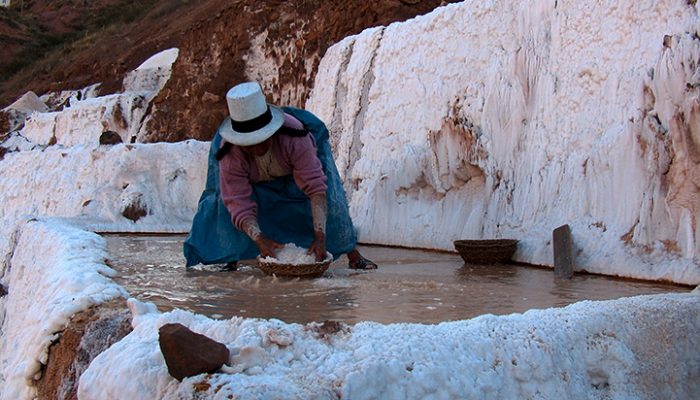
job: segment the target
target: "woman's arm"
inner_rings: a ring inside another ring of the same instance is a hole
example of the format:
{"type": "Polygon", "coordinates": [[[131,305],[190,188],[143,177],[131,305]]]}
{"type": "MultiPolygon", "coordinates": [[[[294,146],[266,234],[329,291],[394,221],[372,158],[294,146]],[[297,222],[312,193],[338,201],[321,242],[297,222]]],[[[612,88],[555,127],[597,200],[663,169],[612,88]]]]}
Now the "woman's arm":
{"type": "Polygon", "coordinates": [[[295,137],[287,138],[290,164],[292,168],[293,176],[296,184],[310,199],[314,230],[314,240],[309,249],[309,254],[315,254],[317,261],[322,261],[326,258],[325,235],[327,212],[326,183],[327,179],[322,169],[322,165],[317,156],[317,150],[310,134],[304,137],[295,137]]]}
{"type": "Polygon", "coordinates": [[[250,165],[246,161],[245,157],[239,149],[234,149],[220,161],[220,184],[222,201],[231,214],[233,225],[248,235],[258,248],[262,257],[275,257],[277,250],[285,246],[267,238],[260,230],[257,219],[257,206],[251,198],[252,192],[252,187],[249,176],[250,165]]]}

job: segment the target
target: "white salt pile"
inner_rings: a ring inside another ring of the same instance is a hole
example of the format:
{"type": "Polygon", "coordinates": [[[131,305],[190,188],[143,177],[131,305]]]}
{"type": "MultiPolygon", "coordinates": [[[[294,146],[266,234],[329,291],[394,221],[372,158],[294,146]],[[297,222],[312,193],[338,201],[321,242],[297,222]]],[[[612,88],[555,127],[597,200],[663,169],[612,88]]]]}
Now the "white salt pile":
{"type": "MultiPolygon", "coordinates": [[[[311,264],[316,263],[315,255],[311,254],[307,254],[308,249],[296,246],[294,243],[287,243],[284,248],[277,251],[277,257],[269,257],[261,258],[261,262],[271,263],[296,265],[311,264]]],[[[327,253],[326,260],[332,257],[330,253],[327,253]]]]}

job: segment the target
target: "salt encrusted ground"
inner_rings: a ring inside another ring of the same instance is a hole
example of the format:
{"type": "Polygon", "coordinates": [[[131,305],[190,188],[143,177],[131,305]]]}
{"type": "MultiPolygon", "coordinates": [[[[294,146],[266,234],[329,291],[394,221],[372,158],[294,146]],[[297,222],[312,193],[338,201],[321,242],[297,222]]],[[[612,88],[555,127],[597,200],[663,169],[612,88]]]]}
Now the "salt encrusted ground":
{"type": "MultiPolygon", "coordinates": [[[[337,332],[324,332],[313,325],[286,324],[277,320],[244,319],[216,320],[179,310],[163,314],[156,311],[154,306],[131,299],[128,304],[134,316],[134,331],[96,358],[80,379],[79,394],[80,399],[128,398],[133,399],[175,398],[228,398],[338,398],[484,398],[692,398],[700,389],[700,357],[696,351],[700,343],[700,297],[697,293],[645,296],[602,302],[581,302],[562,309],[535,310],[507,316],[486,315],[469,320],[442,323],[437,325],[360,323],[353,326],[340,326],[337,332]],[[220,373],[189,378],[181,383],[169,376],[158,345],[158,327],[174,321],[226,344],[232,351],[231,366],[220,373]]],[[[38,371],[54,332],[60,331],[72,313],[126,294],[107,277],[114,272],[104,264],[104,239],[59,220],[36,220],[23,225],[9,276],[9,295],[0,299],[0,306],[7,312],[2,325],[3,339],[0,343],[0,377],[4,378],[0,399],[30,399],[33,392],[27,385],[38,371]]]]}
{"type": "MultiPolygon", "coordinates": [[[[698,73],[697,7],[680,0],[583,4],[567,1],[520,4],[497,0],[456,4],[406,23],[370,30],[331,49],[321,65],[315,91],[309,105],[333,129],[333,141],[362,241],[448,249],[451,238],[513,236],[523,240],[518,259],[550,264],[550,230],[563,223],[572,224],[579,266],[594,272],[699,284],[697,207],[698,73]]],[[[693,294],[648,296],[605,302],[581,302],[563,309],[538,310],[503,317],[487,316],[436,325],[361,323],[332,334],[320,334],[312,327],[249,319],[217,321],[182,311],[160,314],[149,305],[131,300],[135,331],[97,358],[80,380],[80,398],[268,397],[367,398],[574,398],[691,398],[700,391],[700,296],[693,294]],[[168,376],[157,345],[157,327],[168,322],[180,322],[227,344],[233,351],[233,366],[224,373],[177,382],[168,376]]],[[[0,162],[3,229],[0,236],[0,280],[9,293],[0,299],[0,399],[32,398],[31,380],[36,377],[49,345],[75,312],[127,294],[111,281],[102,238],[81,229],[185,231],[205,182],[207,142],[95,147],[95,133],[102,127],[115,127],[123,138],[140,135],[133,120],[142,116],[132,102],[137,94],[88,100],[59,116],[37,116],[32,137],[42,146],[57,140],[49,149],[9,153],[0,162]],[[123,211],[132,205],[140,216],[134,222],[123,211]],[[71,217],[72,224],[45,216],[71,217]],[[69,125],[73,136],[62,136],[69,125]]]]}

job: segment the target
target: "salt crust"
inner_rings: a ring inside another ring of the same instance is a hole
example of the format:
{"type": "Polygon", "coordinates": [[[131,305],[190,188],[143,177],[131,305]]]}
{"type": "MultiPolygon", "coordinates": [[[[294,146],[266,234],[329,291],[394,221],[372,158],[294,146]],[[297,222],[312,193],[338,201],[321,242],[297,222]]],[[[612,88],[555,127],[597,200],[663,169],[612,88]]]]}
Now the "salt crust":
{"type": "MultiPolygon", "coordinates": [[[[645,178],[629,125],[625,130],[614,123],[627,120],[629,110],[644,110],[643,103],[623,103],[656,60],[671,65],[660,71],[669,87],[683,87],[670,58],[660,58],[659,35],[682,33],[697,25],[697,10],[689,14],[686,1],[614,2],[614,7],[561,1],[523,9],[504,1],[470,2],[444,7],[426,17],[369,31],[370,36],[349,38],[328,53],[354,57],[337,65],[365,72],[346,81],[332,75],[328,115],[316,111],[325,121],[334,121],[335,108],[350,110],[334,82],[347,82],[358,105],[342,120],[364,126],[351,125],[347,149],[382,149],[383,165],[361,150],[359,159],[347,154],[342,175],[359,183],[350,206],[364,237],[383,243],[391,239],[406,245],[425,239],[397,235],[419,231],[377,222],[407,221],[443,243],[455,226],[431,213],[437,198],[455,222],[454,210],[470,211],[459,236],[490,225],[478,225],[471,215],[499,224],[501,230],[483,234],[531,233],[519,255],[524,260],[545,260],[550,248],[537,249],[535,241],[583,206],[592,218],[574,227],[583,256],[579,259],[598,272],[694,282],[698,276],[681,261],[658,257],[653,267],[619,246],[616,240],[634,221],[640,195],[632,206],[609,193],[621,192],[628,198],[645,178]],[[483,206],[483,199],[461,196],[481,190],[479,176],[459,167],[452,178],[451,165],[459,166],[465,157],[450,151],[450,140],[433,136],[434,157],[422,147],[426,132],[440,128],[445,116],[473,122],[488,153],[513,157],[494,161],[467,160],[490,172],[502,167],[504,172],[492,206],[483,206]],[[572,192],[561,184],[578,165],[585,165],[588,179],[570,179],[573,185],[587,189],[580,197],[565,197],[572,192]],[[510,123],[537,109],[549,117],[530,118],[525,126],[537,126],[524,141],[516,138],[520,125],[510,123]],[[416,86],[435,100],[412,113],[416,86]],[[525,195],[516,183],[524,176],[533,177],[527,192],[537,203],[517,202],[525,195]],[[398,147],[415,165],[402,166],[389,157],[398,147]],[[403,170],[406,181],[392,188],[390,170],[403,170]],[[514,111],[510,122],[499,113],[498,104],[507,104],[514,111]],[[549,207],[539,201],[554,191],[561,197],[549,207]],[[442,75],[424,63],[426,47],[442,75]],[[631,164],[635,166],[633,178],[617,176],[631,164]],[[395,211],[373,206],[381,196],[395,211]],[[541,51],[568,49],[554,59],[541,51]],[[626,64],[620,79],[606,79],[626,64]],[[477,181],[450,194],[465,179],[477,181]],[[509,133],[501,137],[490,135],[494,127],[509,133]],[[461,62],[441,59],[440,54],[452,54],[461,62]],[[527,89],[524,104],[514,91],[527,89]],[[594,129],[587,130],[580,122],[595,121],[594,129]],[[537,95],[554,87],[558,95],[537,95]],[[533,77],[546,64],[550,72],[533,77]],[[401,77],[402,86],[385,83],[401,77]],[[625,47],[629,38],[639,38],[633,46],[625,47]],[[537,43],[554,39],[552,48],[537,43]],[[550,73],[557,69],[563,75],[558,80],[550,73]],[[602,46],[596,32],[606,32],[602,46]],[[394,88],[389,98],[381,88],[394,88]],[[401,48],[410,48],[409,56],[404,58],[401,48]],[[429,111],[446,103],[447,110],[429,111]],[[574,145],[573,155],[561,152],[574,145]],[[422,175],[415,186],[409,179],[422,175]],[[419,206],[405,207],[417,198],[419,206]],[[401,59],[402,67],[388,62],[401,59]],[[624,49],[641,49],[638,55],[624,49]],[[556,36],[545,28],[556,27],[556,36]]],[[[349,332],[322,341],[301,325],[239,318],[219,322],[179,310],[160,315],[153,305],[130,301],[136,330],[97,358],[80,379],[80,398],[224,398],[229,394],[244,398],[288,397],[351,398],[499,397],[504,398],[690,398],[700,391],[697,351],[700,346],[697,288],[693,294],[648,296],[605,302],[581,302],[562,309],[538,310],[501,317],[486,315],[470,320],[433,325],[360,323],[349,332]],[[190,378],[180,383],[169,377],[157,346],[157,326],[178,321],[229,345],[234,363],[230,374],[190,378]],[[282,347],[266,339],[270,330],[283,331],[289,345],[282,347]],[[197,394],[192,384],[209,378],[210,391],[197,394]]],[[[125,294],[105,277],[114,272],[103,263],[104,245],[94,234],[48,220],[26,222],[24,214],[46,206],[39,203],[30,209],[12,208],[9,224],[21,226],[0,249],[12,262],[3,262],[0,277],[11,293],[0,299],[2,326],[0,333],[0,399],[26,399],[35,395],[30,385],[48,345],[73,312],[125,294]]],[[[663,124],[677,99],[671,96],[656,106],[663,124]]],[[[681,242],[683,253],[694,249],[694,239],[681,242]]],[[[319,68],[319,80],[323,73],[334,60],[325,60],[319,68]]],[[[34,197],[7,195],[15,190],[2,191],[14,201],[34,197]]],[[[25,168],[33,178],[37,168],[25,168]]],[[[688,230],[684,220],[678,229],[688,230]]]]}
{"type": "MultiPolygon", "coordinates": [[[[535,310],[501,317],[486,315],[471,320],[441,323],[437,325],[361,323],[329,337],[315,334],[313,327],[273,320],[245,319],[215,320],[181,310],[160,314],[153,304],[128,300],[135,331],[97,357],[80,378],[78,392],[81,399],[227,398],[228,394],[241,399],[278,398],[394,398],[417,399],[433,396],[440,398],[564,398],[689,398],[700,389],[697,349],[700,344],[700,295],[693,293],[637,297],[603,302],[584,301],[562,309],[535,310]],[[231,365],[224,374],[202,375],[178,381],[169,376],[158,345],[158,327],[171,322],[178,322],[227,345],[231,351],[231,365]],[[202,380],[210,383],[210,388],[200,393],[202,380]]],[[[5,312],[0,343],[0,399],[31,399],[35,394],[30,382],[46,359],[46,349],[74,312],[126,294],[107,277],[116,273],[105,265],[105,241],[93,233],[82,231],[59,220],[35,220],[22,225],[10,268],[2,280],[11,293],[0,301],[5,312]]]]}
{"type": "Polygon", "coordinates": [[[338,169],[344,181],[352,216],[361,242],[450,250],[454,239],[519,238],[516,260],[552,266],[552,229],[569,223],[575,243],[577,268],[602,274],[700,284],[700,225],[697,221],[700,201],[700,169],[694,156],[700,135],[695,132],[700,111],[697,60],[700,56],[700,42],[694,35],[699,23],[697,7],[684,0],[579,2],[571,0],[528,2],[496,0],[455,3],[402,23],[365,30],[330,47],[320,62],[313,91],[305,107],[328,124],[338,169]]]}
{"type": "Polygon", "coordinates": [[[179,53],[179,48],[171,48],[162,51],[153,55],[136,68],[136,70],[150,69],[159,68],[171,68],[172,64],[177,60],[179,53]]]}
{"type": "Polygon", "coordinates": [[[182,310],[159,314],[154,306],[129,299],[130,307],[135,314],[133,332],[97,357],[81,377],[78,394],[81,400],[113,398],[146,399],[206,398],[223,399],[311,398],[316,399],[439,399],[525,398],[548,399],[573,398],[599,399],[616,398],[693,398],[700,389],[697,349],[700,344],[700,296],[692,293],[636,297],[602,302],[585,301],[560,309],[536,310],[505,316],[484,315],[470,320],[440,323],[436,325],[361,323],[330,336],[318,335],[312,327],[272,320],[246,319],[214,320],[182,310]],[[187,378],[180,382],[169,376],[158,343],[158,328],[167,323],[180,323],[228,346],[231,352],[231,366],[218,373],[187,378]],[[201,381],[210,385],[201,391],[201,381]]]}
{"type": "Polygon", "coordinates": [[[2,284],[11,289],[0,303],[4,311],[4,317],[1,322],[0,341],[0,399],[6,400],[29,399],[37,395],[31,381],[40,376],[41,365],[46,363],[50,344],[59,338],[59,334],[66,326],[71,316],[92,306],[120,297],[127,298],[126,290],[109,279],[117,273],[104,263],[108,256],[104,239],[94,233],[85,231],[63,221],[42,219],[21,223],[16,248],[12,257],[9,270],[2,277],[2,284]]]}

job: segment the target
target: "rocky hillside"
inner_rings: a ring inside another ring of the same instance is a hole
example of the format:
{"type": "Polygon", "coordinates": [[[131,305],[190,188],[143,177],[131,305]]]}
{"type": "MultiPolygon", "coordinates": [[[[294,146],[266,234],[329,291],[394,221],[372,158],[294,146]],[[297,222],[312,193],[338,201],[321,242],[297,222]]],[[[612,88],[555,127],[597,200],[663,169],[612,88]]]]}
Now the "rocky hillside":
{"type": "Polygon", "coordinates": [[[426,13],[446,2],[435,0],[328,1],[312,0],[275,1],[167,0],[124,1],[120,0],[62,1],[35,0],[23,2],[23,9],[16,2],[10,10],[0,9],[0,38],[8,47],[10,56],[0,64],[0,106],[6,106],[28,90],[41,94],[50,91],[81,88],[99,82],[101,95],[120,91],[123,77],[152,54],[170,47],[180,47],[180,57],[173,67],[172,78],[152,104],[151,117],[148,121],[149,141],[176,141],[188,138],[209,139],[226,111],[222,95],[230,85],[245,79],[262,80],[273,102],[302,106],[308,95],[320,59],[328,47],[345,37],[372,26],[383,25],[426,13]]]}

